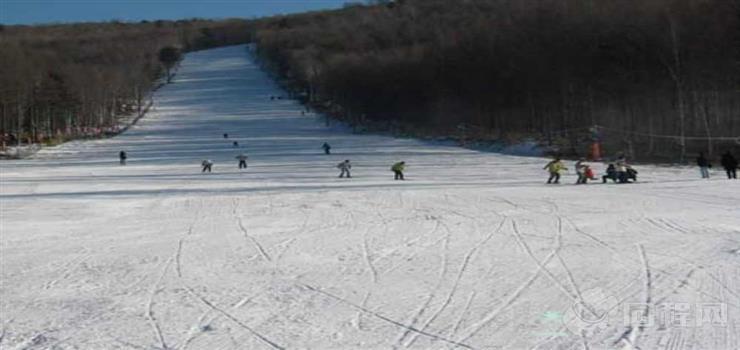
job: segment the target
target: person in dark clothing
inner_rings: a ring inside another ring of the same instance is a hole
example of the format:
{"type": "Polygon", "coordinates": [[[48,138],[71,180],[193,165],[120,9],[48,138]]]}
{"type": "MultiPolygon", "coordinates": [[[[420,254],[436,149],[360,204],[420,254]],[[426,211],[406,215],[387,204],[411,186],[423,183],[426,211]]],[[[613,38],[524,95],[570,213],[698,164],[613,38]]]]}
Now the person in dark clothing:
{"type": "Polygon", "coordinates": [[[247,167],[247,161],[248,157],[246,154],[242,153],[235,157],[239,162],[238,165],[239,169],[246,169],[247,167]]]}
{"type": "Polygon", "coordinates": [[[637,176],[638,172],[632,166],[628,165],[626,167],[626,178],[625,182],[629,182],[629,180],[631,180],[635,182],[637,181],[637,176]]]}
{"type": "Polygon", "coordinates": [[[232,145],[236,148],[239,147],[239,143],[237,141],[233,141],[232,145]]]}
{"type": "Polygon", "coordinates": [[[606,173],[602,178],[602,183],[606,183],[608,179],[610,179],[615,182],[617,181],[617,173],[615,165],[611,163],[607,165],[606,173]]]}
{"type": "Polygon", "coordinates": [[[729,150],[721,157],[721,163],[726,172],[729,179],[737,179],[737,174],[738,162],[736,158],[732,154],[729,150]]]}
{"type": "Polygon", "coordinates": [[[342,178],[346,176],[347,178],[351,178],[350,170],[351,168],[350,160],[345,160],[337,165],[337,168],[341,170],[339,177],[340,178],[342,178]]]}
{"type": "Polygon", "coordinates": [[[204,160],[202,163],[202,168],[203,166],[202,172],[207,172],[211,173],[212,171],[213,162],[210,160],[204,160]]]}
{"type": "Polygon", "coordinates": [[[322,146],[326,155],[328,155],[330,154],[331,146],[327,143],[325,142],[322,146]]]}
{"type": "Polygon", "coordinates": [[[228,139],[229,136],[228,133],[224,133],[223,136],[224,139],[228,139]]]}
{"type": "Polygon", "coordinates": [[[700,171],[702,178],[707,179],[710,177],[709,173],[709,169],[711,165],[709,161],[704,155],[703,153],[699,153],[699,155],[696,160],[697,165],[700,169],[700,171]]]}
{"type": "Polygon", "coordinates": [[[126,165],[127,155],[127,153],[126,152],[122,150],[119,154],[120,165],[126,165]]]}

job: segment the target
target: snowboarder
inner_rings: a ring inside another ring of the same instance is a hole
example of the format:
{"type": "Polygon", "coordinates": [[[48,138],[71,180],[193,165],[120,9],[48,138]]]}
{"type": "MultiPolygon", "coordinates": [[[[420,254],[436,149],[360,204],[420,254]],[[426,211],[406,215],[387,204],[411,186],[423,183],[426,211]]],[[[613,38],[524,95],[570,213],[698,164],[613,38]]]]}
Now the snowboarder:
{"type": "Polygon", "coordinates": [[[608,179],[610,179],[615,182],[617,181],[617,171],[615,166],[613,163],[609,163],[606,170],[606,174],[602,177],[602,183],[606,183],[608,179]]]}
{"type": "Polygon", "coordinates": [[[721,163],[727,173],[728,179],[737,179],[737,174],[738,162],[736,158],[735,158],[729,150],[721,157],[721,163]]]}
{"type": "Polygon", "coordinates": [[[390,170],[394,172],[394,180],[405,180],[404,177],[403,172],[405,168],[405,161],[400,161],[402,162],[394,163],[390,170]]]}
{"type": "Polygon", "coordinates": [[[328,155],[330,154],[331,146],[327,143],[325,142],[322,146],[326,155],[328,155]]]}
{"type": "Polygon", "coordinates": [[[247,161],[248,157],[246,154],[242,153],[235,157],[239,162],[238,163],[238,168],[241,169],[246,169],[247,167],[247,161]]]}
{"type": "Polygon", "coordinates": [[[214,163],[210,160],[207,159],[203,161],[201,165],[203,166],[202,171],[203,173],[207,171],[210,173],[212,172],[212,167],[214,163]]]}
{"type": "Polygon", "coordinates": [[[237,141],[233,141],[232,145],[233,145],[234,148],[238,148],[239,147],[239,143],[237,141]]]}
{"type": "Polygon", "coordinates": [[[561,161],[559,157],[557,157],[547,164],[543,169],[548,170],[550,176],[547,182],[549,184],[554,183],[559,185],[560,173],[562,171],[566,171],[567,169],[561,161]]]}
{"type": "Polygon", "coordinates": [[[709,161],[704,155],[704,154],[700,152],[698,158],[697,156],[696,162],[698,166],[700,169],[701,176],[703,179],[707,179],[710,177],[709,172],[709,168],[711,168],[711,165],[709,161]]]}
{"type": "Polygon", "coordinates": [[[350,160],[346,160],[342,162],[340,162],[337,166],[337,168],[341,170],[339,177],[339,178],[343,178],[346,175],[347,178],[351,178],[350,170],[351,168],[350,160]]]}
{"type": "Polygon", "coordinates": [[[228,133],[224,133],[223,136],[224,139],[228,139],[229,136],[228,133]]]}
{"type": "Polygon", "coordinates": [[[119,157],[120,165],[126,165],[127,154],[125,151],[121,150],[119,154],[119,157]]]}

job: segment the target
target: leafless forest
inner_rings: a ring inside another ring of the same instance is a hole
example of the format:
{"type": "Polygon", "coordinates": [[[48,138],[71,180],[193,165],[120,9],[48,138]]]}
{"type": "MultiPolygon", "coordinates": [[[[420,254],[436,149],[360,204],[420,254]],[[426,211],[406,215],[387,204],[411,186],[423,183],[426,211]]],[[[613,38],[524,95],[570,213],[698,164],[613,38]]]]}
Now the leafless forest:
{"type": "Polygon", "coordinates": [[[146,107],[147,97],[166,70],[158,56],[163,47],[175,47],[183,51],[247,42],[255,42],[259,59],[287,88],[303,97],[308,104],[359,127],[381,129],[419,136],[454,136],[465,142],[512,141],[533,138],[562,153],[582,155],[593,138],[601,138],[607,154],[626,153],[633,158],[683,160],[700,151],[713,155],[740,145],[740,0],[399,0],[376,1],[374,5],[349,4],[342,9],[246,21],[211,21],[199,20],[0,27],[0,111],[5,142],[56,142],[88,135],[99,135],[116,126],[117,116],[138,113],[146,107]]]}
{"type": "Polygon", "coordinates": [[[355,124],[375,125],[416,134],[453,135],[472,140],[515,140],[529,135],[554,145],[563,153],[582,154],[593,135],[589,129],[595,125],[608,153],[624,152],[632,156],[677,161],[701,150],[713,154],[740,145],[735,138],[740,135],[740,1],[732,0],[408,0],[382,3],[378,6],[348,5],[342,10],[268,19],[260,22],[255,39],[262,60],[294,90],[303,92],[311,102],[355,124]]]}
{"type": "Polygon", "coordinates": [[[163,75],[166,67],[160,60],[160,51],[167,46],[183,52],[218,46],[248,42],[250,33],[247,22],[239,20],[215,21],[195,20],[130,23],[115,22],[34,26],[0,26],[0,111],[2,118],[0,129],[5,146],[20,143],[55,143],[82,137],[98,137],[118,131],[117,117],[139,113],[146,108],[149,94],[163,75]]]}

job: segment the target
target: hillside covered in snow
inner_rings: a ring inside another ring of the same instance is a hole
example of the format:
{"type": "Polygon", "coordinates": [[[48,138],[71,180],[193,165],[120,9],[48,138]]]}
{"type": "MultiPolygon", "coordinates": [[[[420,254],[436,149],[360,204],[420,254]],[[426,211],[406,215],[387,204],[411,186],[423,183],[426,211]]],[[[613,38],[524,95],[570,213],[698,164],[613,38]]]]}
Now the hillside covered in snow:
{"type": "Polygon", "coordinates": [[[340,126],[325,127],[321,116],[305,114],[294,100],[271,98],[283,94],[250,58],[244,45],[187,54],[174,83],[156,92],[153,110],[129,131],[113,139],[72,142],[42,151],[31,159],[0,162],[0,349],[487,349],[739,349],[740,343],[740,184],[717,173],[711,180],[700,180],[697,169],[642,166],[637,183],[574,185],[573,164],[560,185],[546,185],[545,159],[509,156],[380,135],[354,135],[340,126]],[[389,166],[402,160],[407,162],[406,181],[394,181],[389,166]],[[352,179],[339,179],[336,165],[347,158],[353,162],[352,179]],[[247,170],[238,170],[235,157],[244,151],[249,157],[247,170]],[[213,173],[200,173],[203,159],[213,160],[213,173]],[[119,151],[128,152],[128,165],[118,165],[119,151]],[[322,143],[332,144],[332,155],[323,155],[322,143]]]}

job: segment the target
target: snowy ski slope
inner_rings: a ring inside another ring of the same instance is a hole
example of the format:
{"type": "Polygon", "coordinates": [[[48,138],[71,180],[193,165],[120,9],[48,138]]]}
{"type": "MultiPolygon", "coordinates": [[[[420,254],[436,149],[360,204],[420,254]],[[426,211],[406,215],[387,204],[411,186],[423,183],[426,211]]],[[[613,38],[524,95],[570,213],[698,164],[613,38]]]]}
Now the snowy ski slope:
{"type": "Polygon", "coordinates": [[[572,171],[559,186],[545,186],[544,159],[507,156],[378,135],[354,135],[339,127],[326,128],[318,116],[302,116],[295,101],[269,99],[282,93],[249,58],[244,45],[188,54],[174,82],[157,92],[154,111],[128,132],[113,139],[69,143],[42,151],[32,159],[0,162],[0,295],[1,349],[628,349],[740,349],[740,182],[730,182],[717,173],[711,181],[700,181],[697,169],[642,166],[639,184],[574,186],[572,171]],[[393,181],[390,165],[405,159],[409,181],[393,181]],[[234,139],[250,157],[248,171],[238,172],[234,139]],[[354,179],[338,179],[337,162],[352,159],[354,179]],[[199,165],[206,157],[215,161],[214,174],[201,174],[199,165]],[[119,167],[116,154],[125,148],[130,164],[119,167]],[[327,140],[336,154],[325,156],[319,146],[327,140]]]}

